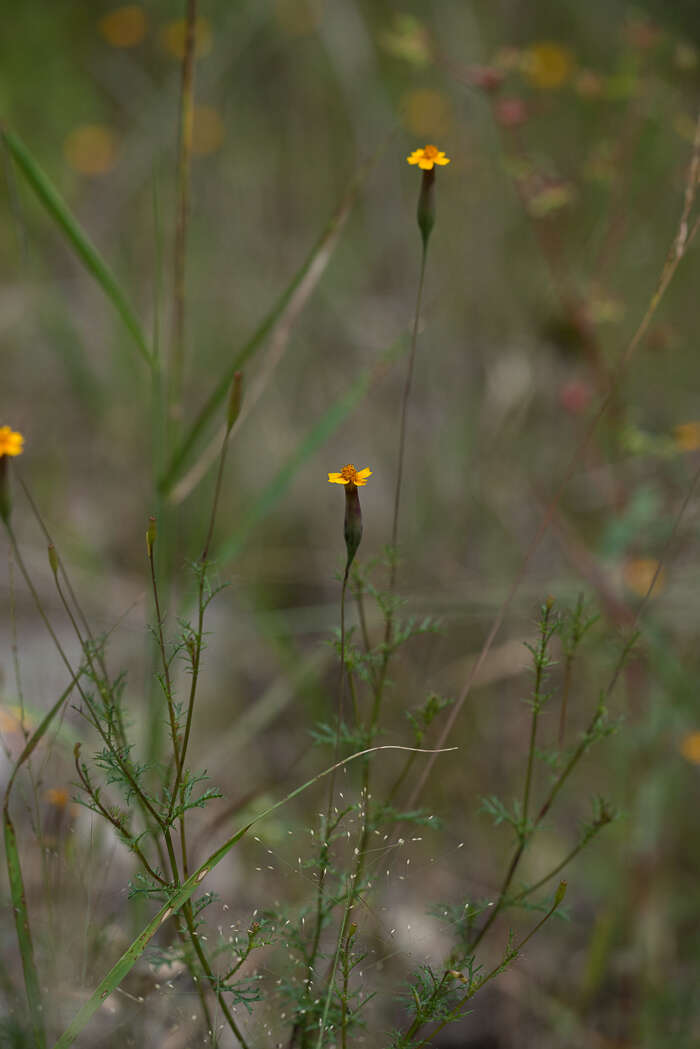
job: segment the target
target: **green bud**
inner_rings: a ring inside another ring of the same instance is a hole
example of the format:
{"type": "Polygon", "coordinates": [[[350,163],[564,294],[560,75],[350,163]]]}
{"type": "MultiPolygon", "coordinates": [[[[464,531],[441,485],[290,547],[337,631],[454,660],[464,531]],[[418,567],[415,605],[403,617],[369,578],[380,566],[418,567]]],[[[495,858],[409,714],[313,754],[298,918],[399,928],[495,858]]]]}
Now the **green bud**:
{"type": "Polygon", "coordinates": [[[58,556],[54,544],[49,544],[47,552],[48,554],[48,558],[51,570],[54,576],[57,577],[59,565],[58,560],[58,556]]]}
{"type": "Polygon", "coordinates": [[[345,487],[346,505],[344,527],[344,534],[347,551],[346,576],[358,549],[362,538],[363,526],[358,487],[350,481],[345,487]]]}
{"type": "Polygon", "coordinates": [[[157,536],[157,524],[155,516],[149,516],[149,525],[146,534],[146,541],[149,560],[151,560],[153,556],[153,549],[157,536]]]}
{"type": "Polygon", "coordinates": [[[423,241],[424,248],[427,248],[428,241],[435,222],[435,167],[428,170],[423,170],[421,186],[417,210],[417,219],[423,241]]]}
{"type": "Polygon", "coordinates": [[[559,906],[563,900],[566,894],[567,888],[567,881],[561,881],[558,886],[554,901],[554,906],[555,908],[559,906]]]}
{"type": "Polygon", "coordinates": [[[5,455],[0,455],[0,517],[5,523],[9,525],[11,506],[9,479],[8,457],[5,455]]]}

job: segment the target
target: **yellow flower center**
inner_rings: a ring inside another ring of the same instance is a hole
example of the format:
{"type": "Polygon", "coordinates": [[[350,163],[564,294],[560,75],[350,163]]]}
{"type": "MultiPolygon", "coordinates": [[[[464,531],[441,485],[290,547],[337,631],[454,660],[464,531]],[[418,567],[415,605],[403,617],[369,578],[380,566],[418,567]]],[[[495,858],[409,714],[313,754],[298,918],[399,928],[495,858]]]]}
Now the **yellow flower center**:
{"type": "Polygon", "coordinates": [[[438,148],[433,145],[426,145],[423,150],[424,157],[429,160],[434,159],[438,156],[439,152],[438,148]]]}
{"type": "Polygon", "coordinates": [[[356,483],[358,478],[356,467],[352,464],[348,464],[340,471],[342,478],[351,483],[356,483]]]}

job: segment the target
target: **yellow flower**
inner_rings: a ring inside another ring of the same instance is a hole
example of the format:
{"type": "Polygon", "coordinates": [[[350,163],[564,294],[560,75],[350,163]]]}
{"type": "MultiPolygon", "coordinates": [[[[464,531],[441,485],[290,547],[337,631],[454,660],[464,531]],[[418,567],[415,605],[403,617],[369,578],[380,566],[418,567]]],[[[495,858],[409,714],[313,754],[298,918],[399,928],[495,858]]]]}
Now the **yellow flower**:
{"type": "Polygon", "coordinates": [[[692,421],[677,425],[674,429],[673,434],[676,447],[682,451],[693,451],[700,448],[700,422],[696,421],[692,421]]]}
{"type": "Polygon", "coordinates": [[[368,468],[358,471],[353,464],[348,464],[339,472],[329,472],[328,479],[329,483],[333,483],[345,485],[349,484],[358,487],[365,486],[367,482],[367,478],[371,475],[372,471],[368,468]]]}
{"type": "Polygon", "coordinates": [[[65,809],[66,805],[68,804],[69,798],[68,792],[64,789],[60,788],[49,788],[45,794],[45,799],[50,805],[54,806],[58,809],[65,809]]]}
{"type": "Polygon", "coordinates": [[[685,736],[680,745],[681,754],[691,763],[700,765],[700,731],[694,731],[685,736]]]}
{"type": "Polygon", "coordinates": [[[408,163],[413,165],[417,165],[423,170],[432,170],[435,165],[443,166],[450,163],[450,158],[446,157],[444,151],[439,151],[437,147],[433,145],[426,145],[424,148],[415,150],[411,155],[406,158],[408,163]]]}
{"type": "Polygon", "coordinates": [[[117,159],[117,144],[115,135],[109,127],[101,124],[88,124],[79,126],[69,133],[64,142],[64,152],[69,165],[79,174],[93,176],[108,174],[115,166],[117,159]]]}
{"type": "Polygon", "coordinates": [[[128,4],[115,9],[102,17],[98,23],[100,32],[108,43],[117,48],[128,48],[136,46],[143,41],[146,33],[146,18],[144,10],[138,4],[128,4]]]}
{"type": "Polygon", "coordinates": [[[574,60],[570,51],[555,42],[542,42],[531,47],[524,57],[524,70],[525,74],[533,85],[543,90],[556,89],[563,85],[571,76],[574,66],[574,60]]]}
{"type": "MultiPolygon", "coordinates": [[[[187,24],[185,18],[180,18],[167,23],[160,32],[160,41],[162,48],[172,56],[178,59],[182,59],[185,53],[186,33],[187,24]]],[[[195,57],[205,57],[212,50],[212,32],[211,25],[208,19],[204,17],[197,17],[195,24],[195,57]]]]}
{"type": "Polygon", "coordinates": [[[659,562],[652,558],[639,557],[627,559],[623,566],[623,581],[629,590],[641,597],[645,597],[656,576],[653,594],[657,594],[665,587],[666,579],[666,574],[663,568],[657,573],[659,562]]]}
{"type": "Polygon", "coordinates": [[[22,454],[24,441],[24,437],[18,432],[14,431],[8,426],[2,426],[0,429],[0,457],[6,456],[16,456],[22,454]]]}

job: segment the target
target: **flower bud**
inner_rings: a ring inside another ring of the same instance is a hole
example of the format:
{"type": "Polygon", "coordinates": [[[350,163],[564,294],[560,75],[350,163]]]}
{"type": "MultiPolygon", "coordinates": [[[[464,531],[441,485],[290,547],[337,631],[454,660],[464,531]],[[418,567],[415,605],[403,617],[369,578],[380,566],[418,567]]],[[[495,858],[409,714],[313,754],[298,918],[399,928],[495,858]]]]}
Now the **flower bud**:
{"type": "Polygon", "coordinates": [[[149,525],[146,534],[146,539],[148,555],[149,560],[151,560],[153,556],[153,549],[157,535],[157,524],[155,516],[149,516],[149,525]]]}
{"type": "Polygon", "coordinates": [[[59,565],[57,552],[53,543],[49,544],[47,552],[49,563],[51,570],[55,578],[57,577],[59,565]]]}
{"type": "Polygon", "coordinates": [[[344,526],[344,535],[347,552],[347,559],[345,573],[347,574],[361,542],[363,529],[362,515],[358,487],[353,483],[348,483],[345,487],[346,504],[344,526]]]}
{"type": "Polygon", "coordinates": [[[422,179],[417,211],[417,218],[423,241],[424,248],[426,247],[435,222],[435,167],[422,171],[422,179]]]}
{"type": "Polygon", "coordinates": [[[9,478],[8,458],[5,456],[0,456],[0,518],[7,524],[9,524],[11,505],[9,478]]]}

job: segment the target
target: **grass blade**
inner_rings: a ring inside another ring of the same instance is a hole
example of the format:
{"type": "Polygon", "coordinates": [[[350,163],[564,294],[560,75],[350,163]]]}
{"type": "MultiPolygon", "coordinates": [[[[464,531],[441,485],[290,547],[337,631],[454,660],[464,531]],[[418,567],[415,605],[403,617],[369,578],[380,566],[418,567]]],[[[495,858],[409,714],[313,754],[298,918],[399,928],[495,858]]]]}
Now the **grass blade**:
{"type": "MultiPolygon", "coordinates": [[[[139,958],[161,925],[184,905],[198,886],[210,872],[248,831],[261,820],[275,811],[335,770],[358,758],[375,751],[390,750],[413,751],[419,749],[394,745],[382,745],[355,753],[319,773],[261,812],[231,837],[203,863],[193,875],[178,888],[167,904],[162,907],[131,944],[84,1004],[68,1027],[54,1045],[53,1049],[68,1049],[101,1005],[119,985],[139,958]]],[[[432,753],[429,751],[417,750],[421,753],[432,753]]]]}
{"type": "Polygon", "coordinates": [[[7,807],[3,812],[4,839],[5,845],[7,869],[17,936],[22,962],[25,987],[36,1049],[46,1049],[46,1038],[43,1021],[43,1011],[37,971],[35,963],[23,880],[15,831],[7,807]]]}
{"type": "Polygon", "coordinates": [[[384,374],[385,369],[406,347],[406,340],[402,338],[384,354],[378,365],[361,373],[349,389],[333,402],[330,407],[307,434],[251,507],[234,533],[216,552],[214,559],[221,563],[229,560],[239,553],[256,528],[287,490],[299,469],[338,427],[359,403],[377,377],[384,374]]]}
{"type": "Polygon", "coordinates": [[[16,834],[9,812],[10,795],[20,768],[29,758],[45,734],[54,718],[62,708],[75,685],[75,680],[69,685],[43,719],[26,744],[12,771],[5,793],[3,811],[3,826],[7,868],[18,942],[22,962],[25,987],[35,1042],[37,1049],[45,1049],[46,1043],[42,1002],[34,955],[29,918],[16,834]]]}
{"type": "Polygon", "coordinates": [[[98,283],[117,311],[145,361],[151,366],[152,356],[140,325],[129,303],[116,278],[109,267],[69,209],[53,184],[19,138],[6,128],[1,128],[0,135],[15,163],[51,217],[63,232],[88,271],[98,283]]]}

